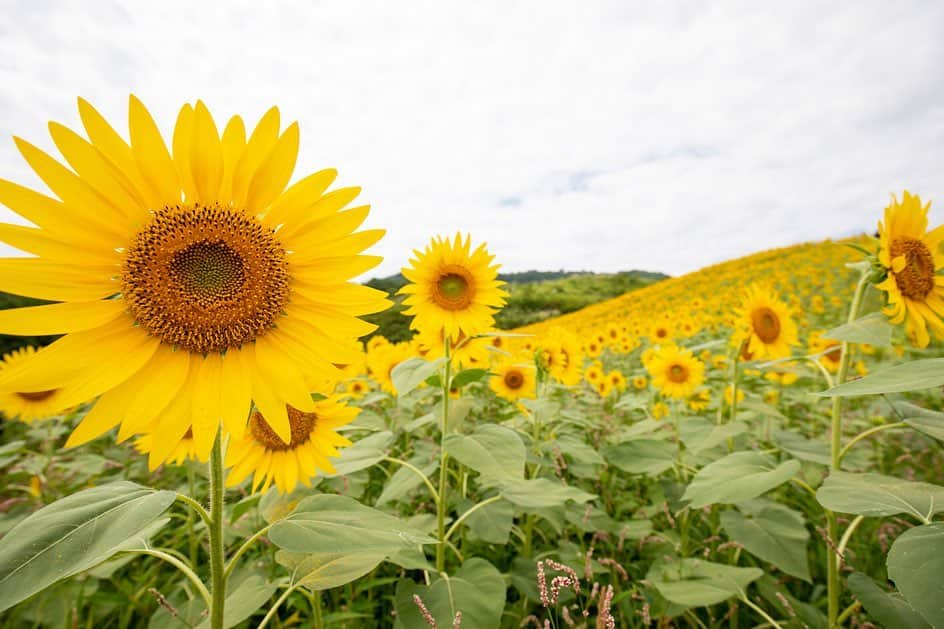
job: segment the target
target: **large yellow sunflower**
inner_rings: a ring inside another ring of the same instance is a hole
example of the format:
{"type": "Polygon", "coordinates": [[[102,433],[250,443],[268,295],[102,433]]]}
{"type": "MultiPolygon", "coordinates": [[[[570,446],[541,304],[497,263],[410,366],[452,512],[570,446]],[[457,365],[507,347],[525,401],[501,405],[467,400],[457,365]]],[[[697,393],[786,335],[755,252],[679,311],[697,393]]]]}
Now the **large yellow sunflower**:
{"type": "MultiPolygon", "coordinates": [[[[10,419],[17,419],[26,422],[53,417],[64,409],[58,406],[59,389],[55,388],[49,390],[33,391],[14,391],[0,392],[0,413],[10,419]]],[[[36,353],[36,349],[30,345],[14,350],[3,356],[0,362],[0,375],[7,370],[15,369],[27,361],[36,353]]]]}
{"type": "Polygon", "coordinates": [[[304,412],[290,406],[286,408],[290,426],[290,440],[283,440],[260,412],[254,412],[249,421],[249,428],[241,437],[231,440],[227,448],[225,462],[230,469],[226,482],[227,486],[236,486],[253,473],[252,491],[266,490],[274,480],[279,493],[288,493],[294,490],[299,482],[309,487],[318,470],[332,474],[336,470],[327,458],[340,456],[337,448],[352,445],[349,440],[334,431],[353,421],[361,409],[345,405],[340,397],[334,396],[313,403],[313,411],[304,412]]]}
{"type": "Polygon", "coordinates": [[[457,234],[453,242],[436,236],[423,252],[414,250],[416,258],[410,260],[411,267],[402,269],[403,276],[410,282],[398,292],[408,296],[403,300],[406,306],[405,315],[414,317],[410,327],[433,335],[443,329],[445,337],[455,340],[462,334],[470,336],[491,330],[494,320],[494,314],[504,305],[507,294],[501,287],[505,283],[497,279],[499,265],[492,263],[494,256],[488,253],[483,243],[472,252],[470,238],[457,234]]]}
{"type": "Polygon", "coordinates": [[[792,352],[791,346],[796,345],[798,341],[797,327],[790,314],[789,308],[771,289],[755,284],[745,291],[740,308],[736,311],[739,318],[738,331],[734,337],[736,344],[742,348],[742,356],[749,360],[775,359],[789,356],[792,352]]]}
{"type": "Polygon", "coordinates": [[[944,267],[944,256],[941,252],[941,244],[944,239],[944,224],[927,232],[929,203],[922,206],[919,196],[905,191],[900,204],[895,197],[885,211],[884,221],[878,223],[880,242],[879,261],[888,271],[887,278],[876,286],[887,293],[887,306],[882,310],[895,325],[905,322],[906,332],[912,344],[921,348],[927,347],[930,341],[929,327],[937,339],[944,339],[944,275],[938,274],[944,267]]]}
{"type": "Polygon", "coordinates": [[[704,364],[694,356],[691,351],[674,345],[666,345],[659,348],[650,360],[647,368],[652,378],[653,385],[665,396],[678,399],[689,398],[704,381],[704,364]]]}
{"type": "Polygon", "coordinates": [[[0,225],[0,239],[35,256],[0,260],[0,290],[61,303],[0,312],[0,334],[65,334],[23,365],[0,374],[0,392],[59,390],[54,411],[101,396],[70,437],[67,446],[81,445],[120,424],[119,439],[144,431],[157,421],[149,463],[153,469],[169,456],[191,428],[198,458],[207,460],[220,424],[237,439],[243,435],[252,402],[265,414],[274,433],[287,440],[291,435],[287,404],[307,413],[315,410],[306,381],[337,377],[336,363],[352,362],[351,341],[375,328],[356,317],[386,308],[384,293],[349,281],[381,261],[359,253],[382,237],[382,230],[354,232],[368,215],[368,205],[342,211],[360,192],[356,187],[325,193],[337,173],[324,169],[287,187],[294,169],[300,137],[297,122],[280,131],[279,111],[272,107],[248,135],[240,117],[230,119],[221,133],[203,102],[181,107],[169,149],[147,109],[132,95],[129,108],[129,140],[125,140],[83,99],[78,108],[88,139],[56,123],[50,123],[51,134],[68,167],[19,137],[15,142],[28,163],[53,192],[53,198],[0,179],[0,201],[38,227],[0,225]]]}

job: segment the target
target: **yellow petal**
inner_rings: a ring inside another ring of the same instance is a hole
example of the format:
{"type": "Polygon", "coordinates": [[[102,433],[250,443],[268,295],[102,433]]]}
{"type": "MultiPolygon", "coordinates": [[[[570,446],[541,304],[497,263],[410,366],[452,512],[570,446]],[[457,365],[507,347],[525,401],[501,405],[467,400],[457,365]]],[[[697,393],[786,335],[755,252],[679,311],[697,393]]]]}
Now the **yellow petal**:
{"type": "Polygon", "coordinates": [[[379,229],[373,230],[364,230],[330,242],[325,242],[313,246],[305,245],[297,246],[296,251],[292,256],[291,261],[296,264],[317,264],[319,259],[341,257],[347,255],[353,255],[365,250],[379,241],[385,234],[387,230],[379,229]]]}
{"type": "Polygon", "coordinates": [[[241,156],[234,172],[233,181],[232,200],[237,207],[245,207],[245,199],[257,169],[272,149],[278,139],[279,127],[279,110],[273,106],[262,118],[251,135],[241,156]]]}
{"type": "Polygon", "coordinates": [[[142,193],[148,192],[142,184],[144,183],[140,178],[131,148],[127,143],[92,105],[80,97],[78,103],[79,114],[89,139],[95,146],[115,167],[127,175],[142,193]]]}
{"type": "Polygon", "coordinates": [[[332,215],[348,204],[360,194],[362,188],[356,187],[348,187],[335,190],[323,196],[312,204],[304,207],[300,206],[290,216],[286,216],[285,223],[279,231],[279,236],[284,239],[291,238],[297,233],[305,229],[310,222],[332,215]]]}
{"type": "Polygon", "coordinates": [[[18,249],[52,261],[99,265],[116,265],[121,262],[116,250],[90,248],[90,243],[72,240],[68,241],[53,235],[52,231],[17,225],[0,223],[0,240],[18,249]]]}
{"type": "Polygon", "coordinates": [[[149,454],[148,467],[152,471],[166,461],[176,448],[191,425],[192,413],[193,385],[194,378],[190,378],[184,385],[171,403],[161,414],[159,423],[154,435],[152,449],[149,454]]]}
{"type": "Polygon", "coordinates": [[[189,201],[197,199],[197,192],[191,172],[191,157],[194,134],[194,110],[190,104],[184,104],[179,111],[172,140],[173,159],[185,198],[189,201]]]}
{"type": "Polygon", "coordinates": [[[129,125],[132,150],[141,175],[157,193],[161,204],[178,204],[181,200],[181,189],[173,162],[158,128],[150,114],[141,102],[132,95],[129,99],[129,125]]]}
{"type": "Polygon", "coordinates": [[[236,167],[245,149],[246,143],[245,126],[240,116],[234,116],[227,124],[224,130],[221,142],[223,155],[223,174],[218,195],[221,202],[226,202],[232,199],[233,179],[236,167]]]}
{"type": "Polygon", "coordinates": [[[99,399],[73,431],[65,444],[65,448],[73,448],[84,444],[104,434],[119,424],[124,416],[125,406],[125,396],[118,390],[117,392],[107,392],[103,395],[99,399]]]}
{"type": "Polygon", "coordinates": [[[193,406],[192,429],[196,452],[203,458],[209,455],[218,432],[222,410],[222,396],[226,394],[222,386],[222,359],[218,353],[211,353],[203,358],[194,357],[195,365],[195,381],[193,393],[193,406]]]}
{"type": "Polygon", "coordinates": [[[118,271],[117,267],[98,265],[81,265],[53,262],[38,258],[27,258],[0,258],[0,291],[52,301],[91,301],[105,298],[118,292],[120,287],[113,277],[118,271]]]}
{"type": "Polygon", "coordinates": [[[134,434],[145,431],[152,421],[161,416],[163,412],[175,399],[192,373],[191,366],[191,355],[184,351],[175,351],[169,345],[161,344],[148,364],[131,378],[122,386],[134,392],[128,402],[126,416],[119,430],[118,440],[122,441],[134,434]]]}
{"type": "Polygon", "coordinates": [[[333,169],[326,169],[305,177],[288,188],[271,204],[264,218],[265,223],[274,228],[283,223],[301,219],[304,211],[315,203],[337,176],[337,171],[333,169]]]}
{"type": "Polygon", "coordinates": [[[190,156],[190,168],[198,199],[204,203],[210,203],[218,200],[218,195],[222,178],[223,158],[220,136],[215,123],[210,113],[202,101],[198,101],[194,113],[194,132],[190,156]]]}
{"type": "Polygon", "coordinates": [[[299,130],[298,123],[294,122],[288,127],[254,175],[248,190],[244,208],[253,213],[261,213],[265,211],[285,188],[291,178],[297,158],[299,143],[299,130]]]}
{"type": "MultiPolygon", "coordinates": [[[[306,221],[304,225],[292,230],[291,240],[285,240],[290,249],[302,250],[314,243],[323,243],[330,242],[351,234],[365,221],[369,214],[370,205],[356,207],[342,212],[333,212],[319,219],[306,221]]],[[[285,239],[285,234],[279,234],[285,239]]]]}
{"type": "Polygon", "coordinates": [[[221,412],[224,429],[230,433],[235,438],[240,438],[244,433],[251,405],[251,382],[243,349],[228,350],[222,361],[221,385],[223,389],[221,412]]]}
{"type": "Polygon", "coordinates": [[[104,325],[117,318],[125,311],[127,304],[122,300],[104,300],[88,302],[70,302],[10,309],[0,311],[0,333],[24,336],[62,334],[92,329],[104,325]]]}

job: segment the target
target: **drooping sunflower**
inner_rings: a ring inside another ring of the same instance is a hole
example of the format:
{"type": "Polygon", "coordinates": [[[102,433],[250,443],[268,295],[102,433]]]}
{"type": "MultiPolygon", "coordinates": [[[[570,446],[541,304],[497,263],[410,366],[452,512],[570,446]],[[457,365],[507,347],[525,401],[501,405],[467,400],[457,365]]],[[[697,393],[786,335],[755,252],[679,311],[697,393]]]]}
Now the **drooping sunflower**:
{"type": "Polygon", "coordinates": [[[36,256],[0,259],[0,290],[62,303],[0,311],[0,334],[65,334],[22,365],[0,374],[0,392],[58,390],[54,411],[101,396],[70,437],[67,446],[78,446],[119,425],[119,440],[144,431],[157,421],[149,463],[152,469],[168,457],[191,428],[198,458],[207,459],[220,425],[237,439],[244,433],[252,402],[265,414],[275,434],[290,439],[289,403],[304,413],[315,410],[305,380],[336,375],[335,363],[349,363],[351,341],[375,328],[357,316],[383,310],[389,304],[382,292],[348,281],[379,263],[379,257],[360,254],[383,235],[383,230],[355,231],[368,215],[369,205],[342,211],[360,192],[356,187],[326,192],[337,172],[324,169],[287,187],[295,167],[299,138],[297,122],[280,131],[279,111],[272,107],[248,135],[241,117],[230,118],[222,133],[203,102],[181,107],[169,148],[142,102],[130,97],[128,142],[87,101],[79,100],[79,111],[88,139],[54,122],[50,134],[69,167],[19,137],[15,142],[28,163],[53,192],[53,198],[0,179],[0,202],[38,226],[0,225],[0,239],[36,256]]]}
{"type": "Polygon", "coordinates": [[[414,250],[415,258],[410,260],[411,266],[402,269],[403,276],[410,282],[398,292],[407,295],[403,303],[408,307],[403,314],[413,317],[410,328],[430,333],[438,333],[441,329],[444,335],[454,341],[462,334],[470,336],[487,331],[493,327],[495,313],[504,305],[507,294],[501,287],[505,283],[497,279],[499,265],[493,264],[494,256],[487,251],[484,244],[472,251],[470,237],[457,234],[453,241],[436,236],[423,251],[414,250]]]}
{"type": "Polygon", "coordinates": [[[504,359],[497,361],[490,371],[494,374],[489,380],[489,386],[496,394],[510,401],[517,401],[523,398],[534,398],[536,389],[536,370],[534,365],[528,363],[522,358],[505,357],[504,359]]]}
{"type": "Polygon", "coordinates": [[[797,327],[791,316],[788,306],[769,288],[759,285],[754,285],[745,290],[740,308],[736,312],[738,316],[738,330],[734,337],[736,344],[742,348],[742,356],[750,360],[785,358],[791,354],[791,347],[798,343],[797,327]]]}
{"type": "MultiPolygon", "coordinates": [[[[53,417],[63,410],[58,404],[60,389],[54,389],[35,391],[18,391],[0,392],[0,411],[5,417],[26,422],[53,417]]],[[[35,355],[36,349],[30,345],[14,350],[3,356],[0,362],[0,374],[18,367],[35,355]]]]}
{"type": "Polygon", "coordinates": [[[941,244],[944,239],[944,224],[928,232],[928,213],[930,202],[922,206],[919,196],[905,191],[901,203],[893,196],[892,202],[885,210],[884,220],[878,223],[880,245],[878,255],[879,261],[887,270],[887,278],[875,286],[886,293],[887,304],[882,310],[894,325],[905,323],[906,334],[913,345],[922,348],[927,347],[930,341],[929,328],[937,339],[944,339],[944,275],[939,273],[944,267],[944,255],[941,251],[941,244]]]}
{"type": "Polygon", "coordinates": [[[693,356],[691,351],[674,345],[665,345],[660,348],[651,359],[647,368],[652,378],[653,385],[665,396],[678,399],[688,398],[704,381],[704,363],[693,356]]]}
{"type": "Polygon", "coordinates": [[[241,437],[232,440],[227,447],[225,462],[230,469],[226,482],[227,486],[236,486],[252,473],[252,491],[264,491],[274,482],[280,493],[291,493],[300,482],[308,488],[319,470],[328,473],[336,472],[328,457],[339,457],[338,448],[352,445],[351,441],[337,433],[337,429],[354,421],[360,409],[345,405],[339,396],[332,396],[313,403],[313,410],[304,412],[290,406],[286,409],[291,431],[288,443],[282,439],[263,415],[256,410],[250,418],[248,428],[241,437]]]}

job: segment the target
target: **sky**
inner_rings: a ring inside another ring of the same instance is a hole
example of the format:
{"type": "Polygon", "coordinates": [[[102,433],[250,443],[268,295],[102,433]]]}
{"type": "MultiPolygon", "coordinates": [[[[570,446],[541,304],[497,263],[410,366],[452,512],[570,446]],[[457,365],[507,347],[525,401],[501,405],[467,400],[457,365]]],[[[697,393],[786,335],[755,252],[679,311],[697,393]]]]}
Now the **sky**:
{"type": "MultiPolygon", "coordinates": [[[[798,2],[467,1],[463,2],[155,2],[0,0],[0,177],[43,188],[14,148],[13,134],[54,152],[45,124],[52,119],[80,130],[75,97],[86,97],[124,133],[129,92],[142,99],[168,134],[181,104],[203,98],[218,121],[238,113],[253,124],[270,105],[279,105],[284,121],[300,121],[301,149],[295,178],[329,166],[339,169],[338,185],[359,185],[373,209],[366,225],[389,230],[373,251],[386,259],[371,275],[393,274],[434,235],[468,231],[475,242],[485,241],[505,270],[652,270],[675,275],[767,248],[873,230],[891,194],[905,189],[944,202],[944,2],[798,2]]],[[[932,223],[944,223],[944,210],[932,205],[932,223]]],[[[23,221],[0,207],[0,221],[23,221]]]]}

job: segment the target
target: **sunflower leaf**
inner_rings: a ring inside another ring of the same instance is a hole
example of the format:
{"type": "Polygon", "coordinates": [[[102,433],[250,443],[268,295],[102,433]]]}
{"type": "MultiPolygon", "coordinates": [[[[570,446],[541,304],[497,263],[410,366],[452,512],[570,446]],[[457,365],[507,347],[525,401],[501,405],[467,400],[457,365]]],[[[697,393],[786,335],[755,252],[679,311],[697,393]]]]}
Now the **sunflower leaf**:
{"type": "Polygon", "coordinates": [[[893,328],[887,321],[887,317],[879,312],[875,312],[851,322],[832,329],[823,334],[823,338],[852,343],[862,343],[882,347],[890,344],[893,328]]]}
{"type": "Polygon", "coordinates": [[[406,360],[395,366],[391,372],[391,378],[398,396],[404,396],[411,392],[427,379],[436,374],[445,361],[445,357],[430,361],[418,357],[406,360]]]}
{"type": "Polygon", "coordinates": [[[813,394],[822,397],[844,397],[906,392],[929,389],[944,385],[944,358],[932,358],[917,360],[894,366],[859,379],[841,384],[822,392],[813,394]]]}

